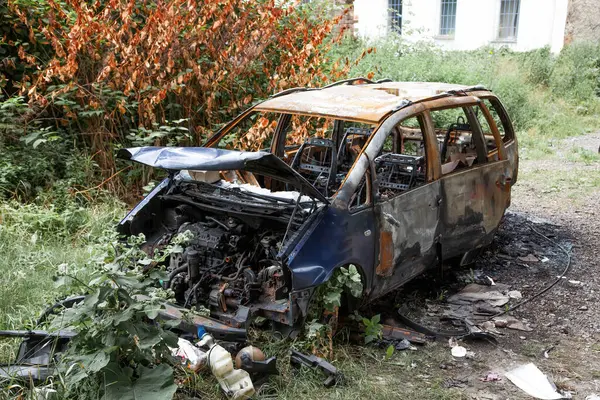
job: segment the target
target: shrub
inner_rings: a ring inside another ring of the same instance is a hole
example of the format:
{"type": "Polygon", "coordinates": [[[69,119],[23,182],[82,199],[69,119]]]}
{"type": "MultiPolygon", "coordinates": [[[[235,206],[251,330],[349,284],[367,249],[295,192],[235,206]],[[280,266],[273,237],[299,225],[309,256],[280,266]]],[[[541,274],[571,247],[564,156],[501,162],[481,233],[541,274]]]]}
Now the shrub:
{"type": "Polygon", "coordinates": [[[82,146],[89,148],[106,179],[117,171],[113,155],[114,148],[134,142],[149,144],[201,144],[209,133],[253,102],[288,87],[319,85],[344,76],[350,65],[348,60],[330,61],[327,56],[331,35],[338,19],[320,5],[296,5],[268,0],[221,0],[209,3],[192,0],[161,1],[123,0],[90,3],[68,0],[64,2],[48,2],[42,19],[39,10],[20,2],[11,3],[12,18],[29,29],[30,35],[14,43],[22,63],[31,71],[19,82],[22,93],[27,95],[32,110],[38,110],[30,119],[50,110],[62,136],[74,135],[82,146]],[[43,42],[52,56],[41,61],[28,51],[43,42]],[[169,130],[169,121],[179,121],[175,130],[169,130]]]}
{"type": "Polygon", "coordinates": [[[550,78],[550,85],[553,92],[557,95],[573,99],[584,102],[594,100],[600,95],[600,44],[596,43],[587,43],[575,43],[565,47],[561,52],[557,59],[550,78]]]}

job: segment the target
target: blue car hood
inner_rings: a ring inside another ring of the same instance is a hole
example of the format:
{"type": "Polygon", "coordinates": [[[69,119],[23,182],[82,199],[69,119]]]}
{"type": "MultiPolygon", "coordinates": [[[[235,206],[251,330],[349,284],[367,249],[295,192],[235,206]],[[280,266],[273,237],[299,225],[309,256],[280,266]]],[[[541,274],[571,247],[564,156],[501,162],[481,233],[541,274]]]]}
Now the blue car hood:
{"type": "Polygon", "coordinates": [[[312,185],[303,177],[289,166],[282,160],[271,153],[265,152],[250,152],[201,147],[138,147],[119,150],[117,157],[153,167],[174,171],[185,170],[202,170],[211,171],[234,170],[243,170],[275,178],[296,187],[304,194],[328,204],[328,200],[312,185]]]}

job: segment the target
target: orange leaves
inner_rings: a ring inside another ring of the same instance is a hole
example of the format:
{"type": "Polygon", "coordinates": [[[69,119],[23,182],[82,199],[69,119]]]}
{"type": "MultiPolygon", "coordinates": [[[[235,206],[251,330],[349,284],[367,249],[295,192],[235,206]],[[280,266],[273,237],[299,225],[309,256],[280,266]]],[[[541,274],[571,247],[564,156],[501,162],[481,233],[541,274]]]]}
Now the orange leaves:
{"type": "MultiPolygon", "coordinates": [[[[104,2],[82,2],[77,0],[53,1],[48,2],[52,22],[45,25],[40,21],[29,21],[29,28],[42,32],[54,50],[54,59],[38,68],[30,78],[35,92],[44,93],[58,81],[73,86],[77,93],[76,101],[84,108],[93,101],[103,107],[113,107],[104,114],[119,118],[126,115],[138,125],[149,126],[156,121],[163,122],[167,118],[189,118],[198,135],[202,135],[239,112],[253,101],[290,87],[322,85],[328,81],[343,78],[349,69],[349,62],[333,66],[325,56],[331,45],[328,38],[338,18],[330,18],[320,15],[309,15],[297,5],[273,0],[212,0],[208,1],[182,0],[108,0],[104,2]],[[98,101],[104,94],[98,90],[105,86],[124,97],[118,101],[98,101]],[[125,107],[125,103],[135,103],[138,107],[125,107]]],[[[266,120],[259,123],[252,134],[245,137],[244,144],[248,146],[253,139],[262,140],[274,121],[266,120]]],[[[120,121],[103,121],[113,137],[124,137],[120,121]]],[[[20,50],[19,55],[27,59],[28,55],[20,50]]],[[[27,12],[21,12],[22,19],[26,21],[27,12]]]]}

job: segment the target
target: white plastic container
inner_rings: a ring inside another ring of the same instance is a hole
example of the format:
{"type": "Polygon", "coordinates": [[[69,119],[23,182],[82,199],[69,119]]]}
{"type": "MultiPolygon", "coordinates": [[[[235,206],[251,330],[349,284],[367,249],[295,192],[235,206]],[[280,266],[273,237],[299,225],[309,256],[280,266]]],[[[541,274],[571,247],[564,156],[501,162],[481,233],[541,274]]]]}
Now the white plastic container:
{"type": "Polygon", "coordinates": [[[249,399],[255,392],[251,379],[247,371],[239,369],[234,369],[233,364],[233,360],[231,354],[221,346],[214,343],[214,339],[209,334],[205,334],[197,346],[209,348],[207,352],[208,364],[213,374],[217,379],[225,394],[235,400],[242,400],[249,399]]]}

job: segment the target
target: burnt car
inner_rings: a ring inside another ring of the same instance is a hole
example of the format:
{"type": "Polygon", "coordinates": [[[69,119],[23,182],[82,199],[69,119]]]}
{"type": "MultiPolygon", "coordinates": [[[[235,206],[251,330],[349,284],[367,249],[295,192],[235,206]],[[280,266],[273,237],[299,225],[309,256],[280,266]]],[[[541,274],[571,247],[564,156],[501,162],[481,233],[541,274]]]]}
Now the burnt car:
{"type": "Polygon", "coordinates": [[[468,87],[453,84],[379,81],[356,77],[321,88],[290,89],[250,108],[217,132],[201,147],[145,147],[120,150],[120,157],[168,171],[168,176],[121,221],[119,228],[124,235],[145,234],[148,250],[168,244],[178,234],[189,231],[191,237],[181,252],[172,255],[167,267],[170,276],[165,286],[173,289],[178,306],[209,309],[210,317],[197,320],[213,333],[243,335],[247,323],[258,315],[271,321],[278,330],[292,332],[303,323],[315,288],[327,282],[338,268],[354,265],[360,273],[364,289],[361,300],[364,304],[380,297],[447,259],[462,264],[470,262],[480,249],[490,244],[510,201],[511,186],[516,182],[518,165],[517,141],[510,119],[498,97],[484,87],[468,87]]]}

